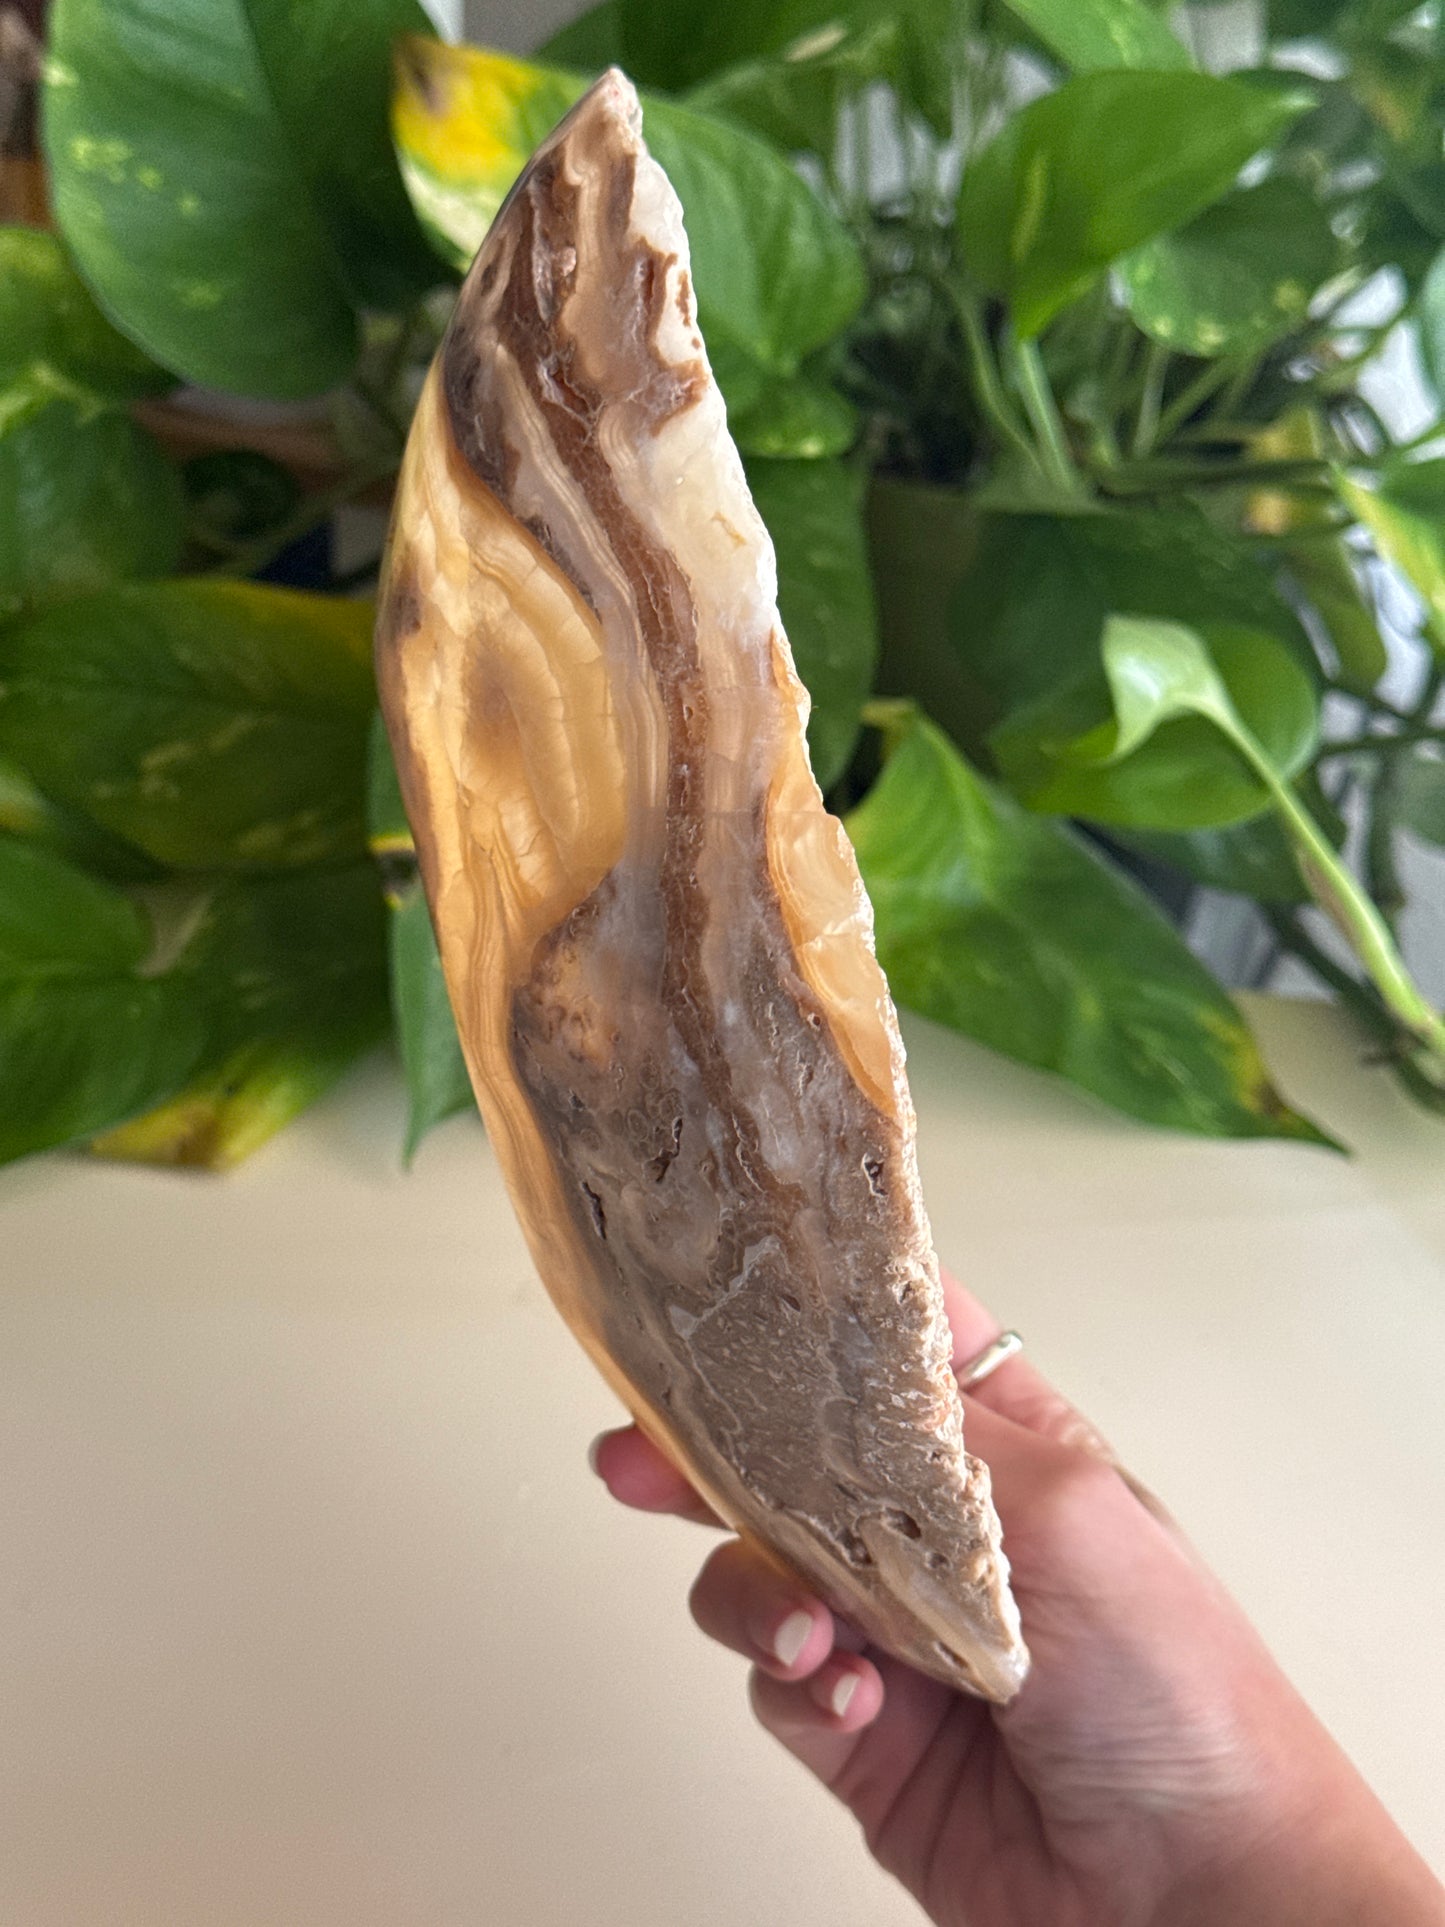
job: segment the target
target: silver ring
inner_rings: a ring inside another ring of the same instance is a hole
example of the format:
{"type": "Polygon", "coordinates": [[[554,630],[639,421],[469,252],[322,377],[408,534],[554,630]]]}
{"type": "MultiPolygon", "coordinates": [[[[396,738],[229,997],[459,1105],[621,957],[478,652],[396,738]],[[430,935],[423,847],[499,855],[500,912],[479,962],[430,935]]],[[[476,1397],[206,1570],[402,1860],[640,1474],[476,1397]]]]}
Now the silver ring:
{"type": "Polygon", "coordinates": [[[957,1383],[964,1389],[972,1388],[991,1375],[1002,1365],[1022,1350],[1024,1342],[1020,1334],[1012,1330],[1006,1330],[971,1359],[962,1364],[956,1371],[957,1383]]]}

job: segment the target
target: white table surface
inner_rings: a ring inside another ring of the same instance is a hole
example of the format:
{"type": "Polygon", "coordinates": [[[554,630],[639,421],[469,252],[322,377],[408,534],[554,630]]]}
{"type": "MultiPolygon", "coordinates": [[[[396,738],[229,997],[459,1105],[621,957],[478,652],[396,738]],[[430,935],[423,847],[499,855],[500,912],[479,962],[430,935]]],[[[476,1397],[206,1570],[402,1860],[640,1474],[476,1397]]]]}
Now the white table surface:
{"type": "MultiPolygon", "coordinates": [[[[588,1474],[584,1447],[616,1410],[536,1284],[480,1130],[460,1119],[429,1140],[409,1177],[398,1169],[399,1086],[379,1061],[239,1173],[222,1181],[47,1158],[0,1173],[0,1917],[18,1927],[879,1927],[917,1920],[911,1905],[867,1860],[850,1822],[749,1724],[740,1665],[694,1633],[682,1602],[707,1538],[696,1528],[621,1513],[588,1474]]],[[[1176,1510],[1249,1607],[1287,1667],[1436,1866],[1445,1862],[1445,1126],[1416,1116],[1324,1008],[1261,1006],[1272,1058],[1292,1091],[1360,1149],[1355,1162],[1285,1145],[1224,1145],[1146,1132],[928,1025],[909,1026],[924,1176],[939,1245],[1176,1510]]]]}

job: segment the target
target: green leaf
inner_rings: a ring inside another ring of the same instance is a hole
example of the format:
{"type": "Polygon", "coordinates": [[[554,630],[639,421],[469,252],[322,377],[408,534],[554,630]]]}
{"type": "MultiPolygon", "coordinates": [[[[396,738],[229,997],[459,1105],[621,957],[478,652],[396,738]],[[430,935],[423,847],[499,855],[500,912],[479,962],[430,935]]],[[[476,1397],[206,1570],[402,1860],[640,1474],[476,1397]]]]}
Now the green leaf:
{"type": "Polygon", "coordinates": [[[956,598],[955,637],[969,660],[1005,700],[1030,699],[1047,691],[1087,659],[1095,659],[1105,617],[1112,612],[1163,616],[1264,629],[1285,644],[1302,663],[1311,660],[1308,642],[1295,616],[1244,543],[1214,528],[1196,509],[1184,506],[1091,516],[991,515],[985,522],[973,571],[956,598]]]}
{"type": "Polygon", "coordinates": [[[175,378],[144,355],[107,320],[72,267],[57,236],[47,231],[19,226],[0,226],[0,390],[62,384],[83,389],[95,396],[120,402],[174,387],[175,378]]]}
{"type": "Polygon", "coordinates": [[[154,1110],[98,1138],[91,1148],[110,1158],[222,1170],[238,1163],[325,1092],[362,1052],[381,1041],[387,1030],[384,911],[374,866],[363,861],[338,868],[225,882],[202,901],[190,936],[165,980],[205,1021],[208,1048],[201,1069],[179,1094],[154,1110]]]}
{"type": "Polygon", "coordinates": [[[1345,542],[1310,539],[1291,544],[1283,551],[1290,575],[1316,612],[1334,650],[1341,680],[1360,693],[1371,691],[1388,669],[1388,654],[1374,608],[1364,597],[1345,542]]]}
{"type": "Polygon", "coordinates": [[[147,881],[159,875],[158,867],[131,846],[110,836],[92,821],[48,799],[19,765],[0,757],[0,835],[34,844],[102,878],[121,883],[147,881]]]}
{"type": "Polygon", "coordinates": [[[176,1095],[140,1116],[94,1136],[87,1147],[95,1154],[116,1161],[224,1172],[237,1166],[327,1092],[362,1052],[385,1033],[375,1022],[354,1037],[323,1029],[314,1035],[299,1033],[275,1039],[261,1038],[208,1065],[176,1095]]]}
{"type": "MultiPolygon", "coordinates": [[[[1171,865],[1204,886],[1245,896],[1259,903],[1295,906],[1312,900],[1290,838],[1277,815],[1263,815],[1225,827],[1176,833],[1135,831],[1115,832],[1118,842],[1171,865]]],[[[1295,785],[1302,802],[1333,848],[1342,849],[1347,833],[1347,823],[1325,794],[1313,769],[1297,777],[1295,785]]]]}
{"type": "Polygon", "coordinates": [[[1192,507],[1079,516],[991,514],[960,523],[970,504],[963,495],[898,490],[898,511],[889,522],[889,547],[907,547],[911,606],[936,637],[915,678],[900,687],[925,699],[941,677],[952,698],[945,719],[975,756],[985,754],[987,733],[1004,719],[1046,699],[1086,699],[1079,728],[1108,714],[1099,650],[1106,619],[1113,613],[1162,617],[1265,632],[1280,641],[1303,667],[1314,662],[1310,644],[1294,615],[1245,545],[1213,527],[1192,507]]]}
{"type": "MultiPolygon", "coordinates": [[[[429,19],[418,0],[240,0],[279,123],[338,260],[349,293],[356,306],[404,308],[440,281],[434,255],[421,231],[402,182],[390,136],[389,115],[394,49],[401,36],[430,31],[429,19]]],[[[207,0],[206,12],[215,12],[215,0],[207,0]]]]}
{"type": "Polygon", "coordinates": [[[729,430],[740,451],[746,456],[811,460],[846,454],[859,435],[859,412],[842,394],[805,374],[772,381],[751,395],[743,375],[743,394],[750,396],[745,407],[729,409],[729,430]]]}
{"type": "Polygon", "coordinates": [[[368,819],[370,847],[393,883],[388,893],[391,1002],[395,1032],[408,1090],[408,1120],[403,1154],[408,1164],[427,1133],[437,1124],[475,1102],[457,1031],[427,904],[416,869],[413,840],[386,731],[378,713],[371,732],[368,784],[368,819]]]}
{"type": "Polygon", "coordinates": [[[669,103],[649,100],[644,105],[644,134],[653,155],[667,173],[684,207],[702,328],[709,344],[725,339],[770,373],[792,375],[804,358],[836,337],[858,311],[867,288],[861,256],[851,235],[776,151],[741,129],[669,103]]]}
{"type": "MultiPolygon", "coordinates": [[[[1437,163],[1413,169],[1395,165],[1358,205],[1360,228],[1359,244],[1362,269],[1387,268],[1399,274],[1409,294],[1417,294],[1438,258],[1445,233],[1445,164],[1437,163]]],[[[1361,142],[1365,167],[1375,164],[1370,149],[1379,145],[1372,127],[1361,142]]]]}
{"type": "Polygon", "coordinates": [[[935,726],[913,713],[902,724],[881,778],[847,823],[874,907],[880,960],[899,1001],[1027,1064],[1058,1073],[1129,1115],[1172,1128],[1235,1137],[1276,1136],[1327,1143],[1318,1129],[1287,1107],[1269,1083],[1252,1038],[1233,1004],[1140,891],[1056,824],[1032,817],[976,774],[935,726]]]}
{"type": "Polygon", "coordinates": [[[379,859],[414,855],[415,844],[407,817],[389,741],[382,716],[378,712],[373,715],[369,732],[368,749],[366,815],[369,849],[379,859]]]}
{"type": "Polygon", "coordinates": [[[1270,40],[1286,40],[1327,36],[1339,15],[1347,10],[1352,0],[1267,0],[1266,13],[1267,34],[1270,40]]]}
{"type": "Polygon", "coordinates": [[[371,605],[234,582],[190,582],[123,588],[59,605],[0,633],[0,752],[19,762],[48,796],[84,814],[162,863],[184,868],[242,869],[305,864],[358,853],[366,847],[363,811],[366,733],[374,698],[370,665],[371,605]]]}
{"type": "Polygon", "coordinates": [[[1336,478],[1340,495],[1353,514],[1367,527],[1379,554],[1401,572],[1421,597],[1426,611],[1425,634],[1438,659],[1445,662],[1445,458],[1421,462],[1396,461],[1379,470],[1373,488],[1341,472],[1336,478]]]}
{"type": "MultiPolygon", "coordinates": [[[[1216,711],[1183,699],[1176,685],[1174,707],[1141,717],[1127,666],[1151,658],[1122,651],[1122,638],[1168,639],[1175,626],[1155,619],[1111,614],[1101,645],[1108,689],[1087,683],[1048,697],[1012,715],[989,740],[1010,786],[1036,811],[1077,816],[1122,828],[1171,831],[1215,828],[1263,813],[1270,805],[1270,791],[1237,752],[1216,711]],[[1126,665],[1123,683],[1111,667],[1111,650],[1126,665]]],[[[1198,672],[1260,742],[1274,767],[1288,776],[1303,768],[1318,740],[1318,705],[1314,685],[1289,652],[1266,633],[1216,624],[1199,636],[1198,672]]]]}
{"type": "Polygon", "coordinates": [[[1238,81],[1197,74],[1113,71],[1082,75],[1018,111],[965,173],[958,205],[958,237],[966,272],[1009,301],[1020,336],[1034,337],[1116,259],[1154,236],[1188,222],[1230,187],[1243,164],[1305,109],[1309,98],[1261,91],[1238,81]]]}
{"type": "Polygon", "coordinates": [[[1121,758],[1174,717],[1194,714],[1214,723],[1270,790],[1273,809],[1292,839],[1303,874],[1316,901],[1351,946],[1410,1044],[1413,1069],[1437,1089],[1445,1089],[1445,1021],[1420,991],[1406,967],[1388,923],[1239,712],[1199,633],[1178,624],[1115,620],[1105,634],[1104,656],[1117,718],[1112,747],[1102,739],[1091,753],[1110,760],[1121,758]]]}
{"type": "MultiPolygon", "coordinates": [[[[1203,637],[1182,625],[1130,617],[1113,617],[1107,625],[1102,647],[1116,719],[1113,741],[1100,760],[1121,761],[1147,742],[1164,723],[1182,715],[1199,715],[1233,738],[1238,733],[1239,721],[1232,692],[1212,651],[1203,637]]],[[[1288,771],[1271,756],[1282,774],[1288,771]]]]}
{"type": "MultiPolygon", "coordinates": [[[[1007,698],[991,692],[955,643],[954,610],[973,612],[987,580],[977,569],[979,550],[990,519],[977,510],[971,492],[875,474],[867,494],[866,513],[871,567],[876,588],[881,646],[877,688],[889,695],[917,698],[958,742],[980,754],[987,729],[1007,708],[1007,698]]],[[[1008,605],[1006,600],[983,629],[994,627],[1008,605]]]]}
{"type": "Polygon", "coordinates": [[[125,896],[39,849],[0,835],[0,1162],[75,1140],[133,1114],[175,1090],[190,1073],[203,1049],[201,1021],[170,983],[145,971],[153,940],[147,918],[125,896]]]}
{"type": "Polygon", "coordinates": [[[411,0],[175,0],[159,9],[149,0],[58,0],[52,11],[45,97],[45,135],[57,220],[80,270],[106,310],[148,353],[193,381],[259,396],[293,397],[325,390],[346,375],[356,353],[355,304],[414,292],[431,274],[397,184],[386,129],[387,49],[392,35],[426,22],[411,0]]]}
{"type": "Polygon", "coordinates": [[[870,691],[877,654],[876,618],[862,522],[863,474],[838,461],[750,461],[747,466],[748,482],[777,550],[780,612],[800,675],[813,700],[808,733],[813,764],[820,786],[826,789],[844,772],[856,740],[862,706],[870,691]]]}
{"type": "Polygon", "coordinates": [[[1197,715],[1212,723],[1233,745],[1269,791],[1272,807],[1291,839],[1305,879],[1317,904],[1326,912],[1364,966],[1383,1003],[1400,1028],[1400,1041],[1416,1074],[1437,1089],[1445,1089],[1445,1021],[1424,996],[1405,965],[1390,926],[1268,752],[1239,713],[1201,635],[1181,624],[1115,619],[1106,631],[1103,652],[1117,719],[1115,727],[1073,747],[1078,763],[1118,761],[1176,717],[1197,715]]]}
{"type": "Polygon", "coordinates": [[[425,896],[416,883],[392,907],[390,943],[392,1009],[408,1089],[408,1116],[404,1152],[408,1164],[425,1136],[436,1125],[475,1102],[452,1011],[425,896]]]}
{"type": "Polygon", "coordinates": [[[1416,301],[1415,314],[1422,362],[1438,403],[1445,405],[1445,248],[1436,255],[1421,284],[1416,301]]]}
{"type": "Polygon", "coordinates": [[[19,766],[0,759],[0,835],[45,843],[46,847],[55,848],[49,834],[52,806],[19,766]]]}
{"type": "Polygon", "coordinates": [[[1204,887],[1241,895],[1260,903],[1294,906],[1309,903],[1310,897],[1287,837],[1274,816],[1266,815],[1223,828],[1176,833],[1122,832],[1118,838],[1126,847],[1171,865],[1204,887]]]}
{"type": "Polygon", "coordinates": [[[368,783],[368,821],[370,846],[395,884],[388,894],[391,1003],[394,1027],[408,1091],[408,1119],[403,1155],[409,1164],[422,1140],[435,1125],[475,1103],[426,901],[416,869],[413,838],[406,816],[391,749],[381,717],[376,715],[371,734],[368,783]]]}
{"type": "Polygon", "coordinates": [[[392,130],[404,184],[423,227],[440,254],[456,268],[466,270],[525,162],[580,96],[586,85],[578,76],[485,49],[448,45],[429,37],[408,37],[400,45],[392,107],[392,130]]]}
{"type": "Polygon", "coordinates": [[[831,157],[838,135],[839,113],[844,103],[874,82],[886,80],[902,91],[907,60],[905,32],[901,18],[891,14],[850,24],[841,21],[776,53],[727,66],[695,87],[688,96],[690,106],[738,120],[782,148],[831,157]]]}
{"type": "MultiPolygon", "coordinates": [[[[757,401],[772,379],[794,375],[805,358],[837,336],[862,304],[866,281],[857,243],[780,153],[742,128],[649,96],[644,101],[644,131],[649,147],[672,181],[684,206],[701,325],[729,405],[740,412],[757,401]]],[[[482,50],[409,40],[400,71],[394,123],[405,178],[428,225],[445,235],[458,265],[468,262],[532,149],[574,101],[582,84],[572,77],[482,50]]]]}
{"type": "Polygon", "coordinates": [[[1304,322],[1313,296],[1339,265],[1339,247],[1318,199],[1290,179],[1272,179],[1229,195],[1174,234],[1157,237],[1123,259],[1119,268],[1128,308],[1138,326],[1155,340],[1182,353],[1202,357],[1256,353],[1304,322]]]}
{"type": "Polygon", "coordinates": [[[840,10],[817,9],[819,24],[788,41],[774,40],[770,51],[722,66],[688,91],[689,104],[742,122],[785,150],[810,152],[831,164],[839,136],[839,116],[843,105],[881,83],[887,85],[905,107],[914,109],[943,140],[952,135],[954,78],[947,43],[958,18],[946,0],[901,0],[898,7],[878,15],[861,2],[840,10]]]}
{"type": "Polygon", "coordinates": [[[896,0],[884,7],[871,0],[741,0],[725,6],[679,5],[676,0],[618,0],[623,65],[643,83],[672,91],[688,89],[730,68],[776,56],[803,61],[826,54],[850,36],[888,32],[868,42],[877,65],[870,77],[889,80],[903,99],[924,116],[943,139],[950,135],[953,115],[952,91],[961,17],[954,0],[896,0]]]}
{"type": "Polygon", "coordinates": [[[187,461],[182,472],[191,535],[214,548],[226,549],[252,542],[283,527],[301,503],[301,487],[292,472],[259,451],[248,449],[225,449],[203,452],[187,461]]]}
{"type": "Polygon", "coordinates": [[[183,519],[179,477],[153,441],[124,414],[67,398],[48,399],[32,391],[25,404],[0,422],[0,619],[29,604],[88,590],[128,577],[158,575],[172,567],[180,549],[183,519]]]}
{"type": "Polygon", "coordinates": [[[601,0],[564,26],[542,43],[536,51],[537,60],[595,75],[611,65],[622,65],[624,60],[621,32],[619,0],[601,0]]]}
{"type": "Polygon", "coordinates": [[[1355,35],[1350,60],[1350,83],[1377,125],[1384,131],[1401,161],[1413,156],[1431,157],[1439,147],[1440,76],[1437,49],[1389,39],[1381,31],[1371,46],[1355,35]]]}
{"type": "Polygon", "coordinates": [[[1405,762],[1401,771],[1399,803],[1399,822],[1425,842],[1445,847],[1445,762],[1438,749],[1432,752],[1422,748],[1405,762]]]}
{"type": "Polygon", "coordinates": [[[341,864],[291,872],[224,878],[206,894],[203,910],[172,969],[211,992],[221,1021],[221,1041],[230,1046],[263,1024],[275,1031],[326,1013],[372,1013],[385,1007],[385,907],[374,864],[368,857],[341,864]]]}
{"type": "Polygon", "coordinates": [[[1192,64],[1188,51],[1158,16],[1141,0],[1006,0],[1009,8],[1066,67],[1077,73],[1111,69],[1187,70],[1192,64]]]}
{"type": "Polygon", "coordinates": [[[835,20],[842,24],[851,8],[834,0],[734,0],[726,6],[681,3],[677,0],[617,0],[624,66],[644,84],[672,90],[686,89],[735,64],[780,52],[803,36],[826,30],[835,20]]]}

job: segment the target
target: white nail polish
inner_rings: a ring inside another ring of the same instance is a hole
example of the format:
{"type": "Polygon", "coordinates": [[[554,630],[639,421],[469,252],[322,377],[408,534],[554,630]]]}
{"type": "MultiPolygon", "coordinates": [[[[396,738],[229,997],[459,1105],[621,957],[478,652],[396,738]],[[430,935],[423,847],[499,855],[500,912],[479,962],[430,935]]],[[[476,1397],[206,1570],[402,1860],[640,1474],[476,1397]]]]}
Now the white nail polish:
{"type": "Polygon", "coordinates": [[[787,1616],[773,1637],[773,1653],[780,1663],[789,1668],[795,1665],[811,1634],[813,1622],[811,1614],[802,1610],[797,1610],[787,1616]]]}
{"type": "Polygon", "coordinates": [[[831,1696],[831,1710],[836,1717],[841,1718],[845,1715],[857,1689],[859,1682],[857,1674],[849,1673],[842,1676],[834,1685],[831,1696]]]}

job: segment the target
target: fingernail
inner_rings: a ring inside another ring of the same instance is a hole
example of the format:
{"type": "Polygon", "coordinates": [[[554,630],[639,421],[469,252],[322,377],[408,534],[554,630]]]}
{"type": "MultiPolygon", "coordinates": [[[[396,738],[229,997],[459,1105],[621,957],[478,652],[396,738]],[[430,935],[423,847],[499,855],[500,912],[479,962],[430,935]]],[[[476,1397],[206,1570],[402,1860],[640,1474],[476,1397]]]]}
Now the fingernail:
{"type": "Polygon", "coordinates": [[[771,1644],[772,1653],[783,1666],[790,1668],[796,1664],[812,1632],[813,1621],[810,1613],[800,1609],[789,1614],[774,1633],[771,1644]]]}
{"type": "Polygon", "coordinates": [[[845,1715],[857,1690],[859,1679],[856,1673],[848,1672],[835,1679],[829,1688],[816,1690],[815,1695],[828,1711],[840,1719],[845,1715]]]}

